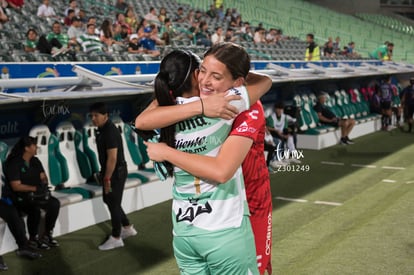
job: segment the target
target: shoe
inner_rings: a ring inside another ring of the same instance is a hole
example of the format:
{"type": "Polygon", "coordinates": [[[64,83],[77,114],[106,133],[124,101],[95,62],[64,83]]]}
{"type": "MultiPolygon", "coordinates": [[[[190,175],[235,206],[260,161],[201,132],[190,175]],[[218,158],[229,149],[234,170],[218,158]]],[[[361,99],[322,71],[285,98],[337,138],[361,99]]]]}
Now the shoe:
{"type": "Polygon", "coordinates": [[[275,160],[276,161],[271,161],[270,163],[270,167],[277,170],[278,169],[283,166],[286,166],[287,164],[287,163],[283,161],[279,161],[275,160]]]}
{"type": "Polygon", "coordinates": [[[45,243],[41,241],[37,238],[33,239],[30,239],[29,242],[29,247],[33,249],[40,249],[47,250],[51,248],[45,243]]]}
{"type": "Polygon", "coordinates": [[[58,247],[59,245],[59,243],[50,235],[44,235],[41,241],[50,247],[58,247]]]}
{"type": "Polygon", "coordinates": [[[122,226],[121,231],[120,235],[121,239],[125,239],[129,237],[137,235],[137,231],[135,229],[133,225],[130,225],[128,226],[123,227],[122,226]]]}
{"type": "Polygon", "coordinates": [[[117,239],[112,236],[110,236],[106,241],[106,242],[99,246],[99,250],[105,251],[106,250],[110,250],[116,248],[125,246],[121,238],[117,239]]]}
{"type": "Polygon", "coordinates": [[[348,145],[347,140],[345,138],[341,138],[340,141],[340,145],[348,145]]]}
{"type": "Polygon", "coordinates": [[[24,257],[30,259],[37,259],[42,257],[43,256],[39,253],[35,251],[34,251],[28,247],[24,247],[22,248],[18,248],[20,249],[16,250],[16,254],[21,257],[24,257]]]}
{"type": "Polygon", "coordinates": [[[4,263],[3,259],[0,255],[0,271],[4,271],[8,270],[8,266],[4,263]]]}
{"type": "Polygon", "coordinates": [[[352,140],[348,138],[350,137],[345,137],[347,144],[353,144],[356,143],[352,140]]]}
{"type": "Polygon", "coordinates": [[[295,158],[291,158],[290,160],[289,158],[290,163],[299,164],[301,163],[301,161],[295,158]]]}

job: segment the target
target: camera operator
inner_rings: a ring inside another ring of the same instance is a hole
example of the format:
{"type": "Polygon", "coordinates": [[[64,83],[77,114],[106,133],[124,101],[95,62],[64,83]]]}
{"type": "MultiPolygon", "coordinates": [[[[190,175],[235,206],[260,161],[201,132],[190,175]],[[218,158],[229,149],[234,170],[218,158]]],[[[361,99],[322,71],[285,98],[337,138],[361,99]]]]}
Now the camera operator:
{"type": "Polygon", "coordinates": [[[51,196],[48,187],[48,180],[43,167],[39,159],[35,156],[37,148],[36,141],[33,137],[27,136],[21,138],[12,149],[6,160],[4,173],[6,179],[2,197],[10,200],[17,210],[27,214],[27,224],[29,235],[29,244],[34,248],[48,249],[59,245],[57,241],[53,239],[52,234],[60,209],[60,201],[51,196]],[[41,219],[41,209],[45,210],[45,232],[40,239],[38,235],[40,219],[41,219]]]}

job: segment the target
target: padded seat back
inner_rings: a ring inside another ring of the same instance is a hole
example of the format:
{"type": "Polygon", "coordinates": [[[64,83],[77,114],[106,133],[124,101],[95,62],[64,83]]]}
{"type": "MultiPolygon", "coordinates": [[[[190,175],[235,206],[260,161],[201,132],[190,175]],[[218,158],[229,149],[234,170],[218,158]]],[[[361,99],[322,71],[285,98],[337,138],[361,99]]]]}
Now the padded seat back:
{"type": "Polygon", "coordinates": [[[62,182],[65,187],[72,187],[82,183],[86,183],[86,178],[82,176],[82,174],[78,162],[75,141],[75,133],[76,131],[72,123],[67,121],[64,121],[59,124],[56,129],[56,134],[58,138],[59,142],[59,151],[66,161],[61,165],[66,165],[69,175],[66,181],[62,182]]]}
{"type": "Polygon", "coordinates": [[[83,129],[82,140],[84,152],[87,156],[93,173],[96,173],[100,171],[100,164],[99,164],[97,148],[96,143],[96,136],[97,128],[93,125],[91,121],[87,121],[84,125],[83,129]]]}

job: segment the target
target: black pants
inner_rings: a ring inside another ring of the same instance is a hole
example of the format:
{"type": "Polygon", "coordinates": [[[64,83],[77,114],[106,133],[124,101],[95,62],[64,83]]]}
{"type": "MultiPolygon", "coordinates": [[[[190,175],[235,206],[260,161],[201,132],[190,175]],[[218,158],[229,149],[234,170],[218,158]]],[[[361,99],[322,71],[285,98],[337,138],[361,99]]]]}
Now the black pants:
{"type": "Polygon", "coordinates": [[[14,205],[10,205],[2,201],[0,201],[0,217],[6,222],[8,226],[10,231],[14,237],[19,248],[24,248],[27,244],[27,240],[24,221],[23,221],[14,205]]]}
{"type": "Polygon", "coordinates": [[[268,153],[266,160],[266,163],[268,167],[270,163],[273,158],[275,153],[276,147],[266,142],[264,144],[264,151],[267,151],[268,153]]]}
{"type": "Polygon", "coordinates": [[[45,234],[49,234],[54,228],[60,209],[60,201],[57,199],[51,196],[47,202],[41,204],[25,201],[26,200],[16,202],[15,204],[17,209],[27,214],[28,215],[27,220],[27,225],[29,233],[30,238],[35,238],[38,234],[41,215],[41,209],[45,210],[46,213],[45,218],[45,234]]]}
{"type": "Polygon", "coordinates": [[[123,210],[121,205],[124,188],[125,183],[127,176],[127,170],[126,166],[122,166],[116,168],[112,176],[111,181],[111,191],[107,194],[103,193],[103,201],[108,207],[111,216],[112,232],[112,237],[120,237],[121,230],[121,226],[128,226],[130,223],[123,210]]]}

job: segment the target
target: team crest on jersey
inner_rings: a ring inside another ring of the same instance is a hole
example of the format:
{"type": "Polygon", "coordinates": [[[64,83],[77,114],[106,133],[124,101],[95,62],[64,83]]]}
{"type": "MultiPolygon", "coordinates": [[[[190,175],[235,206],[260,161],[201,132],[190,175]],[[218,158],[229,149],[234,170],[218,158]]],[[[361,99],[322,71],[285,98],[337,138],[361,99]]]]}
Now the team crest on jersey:
{"type": "Polygon", "coordinates": [[[240,133],[244,133],[248,132],[253,133],[257,131],[257,129],[248,125],[247,122],[243,122],[241,125],[236,128],[236,131],[240,133]]]}

